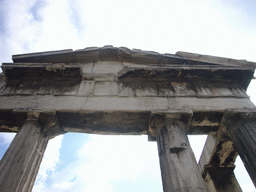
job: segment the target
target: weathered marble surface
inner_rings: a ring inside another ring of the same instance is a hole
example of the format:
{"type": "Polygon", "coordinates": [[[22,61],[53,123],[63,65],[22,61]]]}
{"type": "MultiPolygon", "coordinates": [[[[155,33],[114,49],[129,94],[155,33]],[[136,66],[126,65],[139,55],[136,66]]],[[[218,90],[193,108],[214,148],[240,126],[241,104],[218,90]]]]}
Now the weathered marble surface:
{"type": "Polygon", "coordinates": [[[221,130],[219,130],[216,135],[212,136],[213,135],[208,135],[205,145],[198,164],[200,172],[207,183],[208,190],[211,192],[243,192],[234,174],[235,164],[234,166],[235,160],[238,154],[232,142],[228,137],[221,133],[221,130]]]}
{"type": "MultiPolygon", "coordinates": [[[[233,173],[235,159],[238,151],[247,167],[255,184],[255,153],[255,138],[247,140],[247,134],[254,136],[255,122],[248,121],[241,124],[235,129],[232,123],[237,121],[236,115],[231,121],[227,119],[228,110],[247,110],[255,112],[256,108],[247,95],[246,90],[253,76],[256,64],[248,61],[182,52],[174,54],[161,54],[151,51],[144,51],[137,49],[130,49],[123,47],[104,46],[100,48],[92,47],[74,51],[70,49],[66,50],[17,55],[13,55],[13,63],[6,63],[2,65],[3,72],[0,76],[0,131],[13,132],[19,132],[0,164],[0,189],[7,191],[30,191],[49,137],[70,131],[103,134],[149,134],[149,139],[158,142],[163,181],[165,191],[207,191],[201,173],[208,182],[207,188],[211,191],[240,190],[233,173]],[[208,140],[198,167],[187,139],[187,134],[206,134],[217,135],[216,141],[211,135],[208,140]],[[172,117],[179,116],[179,111],[188,111],[188,116],[180,116],[178,123],[168,122],[156,133],[151,119],[157,110],[167,112],[175,112],[172,117]],[[33,121],[25,121],[31,112],[40,114],[40,122],[43,128],[33,121]],[[224,171],[232,185],[222,184],[219,178],[219,171],[224,171]],[[246,151],[242,149],[241,145],[247,145],[246,151]],[[16,159],[21,157],[22,161],[16,159]]],[[[255,119],[254,115],[247,120],[255,119]]]]}
{"type": "Polygon", "coordinates": [[[44,152],[48,143],[49,137],[44,137],[44,133],[41,132],[41,126],[38,125],[37,119],[31,118],[27,119],[25,123],[16,135],[8,149],[3,157],[0,162],[0,192],[27,192],[32,191],[33,184],[34,184],[39,167],[43,157],[44,152]]]}
{"type": "Polygon", "coordinates": [[[191,148],[185,131],[186,125],[180,121],[172,119],[166,119],[162,124],[158,126],[157,136],[157,140],[162,180],[164,192],[172,192],[176,191],[183,192],[200,192],[207,191],[204,181],[200,173],[193,153],[191,148]]]}

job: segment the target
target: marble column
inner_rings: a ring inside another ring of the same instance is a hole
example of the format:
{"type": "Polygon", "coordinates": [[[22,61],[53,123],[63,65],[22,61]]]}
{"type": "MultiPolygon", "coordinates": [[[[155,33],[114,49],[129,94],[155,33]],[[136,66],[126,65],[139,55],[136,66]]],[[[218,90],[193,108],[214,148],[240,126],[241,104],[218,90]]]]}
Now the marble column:
{"type": "Polygon", "coordinates": [[[240,108],[242,109],[227,109],[223,116],[222,123],[221,121],[221,126],[223,130],[226,130],[226,134],[230,137],[230,139],[233,143],[237,151],[243,162],[245,167],[253,182],[255,187],[256,187],[256,109],[240,108]]]}
{"type": "Polygon", "coordinates": [[[9,147],[2,159],[0,163],[0,192],[27,192],[31,191],[37,175],[41,161],[49,139],[49,136],[45,137],[45,135],[42,131],[41,127],[38,123],[37,118],[33,117],[29,117],[25,122],[21,129],[18,132],[9,147]]]}
{"type": "Polygon", "coordinates": [[[158,147],[159,156],[163,187],[164,192],[202,192],[207,190],[205,183],[200,172],[193,152],[189,143],[188,138],[186,132],[186,126],[183,122],[176,119],[166,119],[165,121],[157,126],[157,132],[156,136],[158,147]]]}
{"type": "Polygon", "coordinates": [[[246,120],[240,122],[236,127],[230,128],[230,137],[242,160],[256,188],[256,118],[252,118],[254,119],[244,119],[246,120]]]}

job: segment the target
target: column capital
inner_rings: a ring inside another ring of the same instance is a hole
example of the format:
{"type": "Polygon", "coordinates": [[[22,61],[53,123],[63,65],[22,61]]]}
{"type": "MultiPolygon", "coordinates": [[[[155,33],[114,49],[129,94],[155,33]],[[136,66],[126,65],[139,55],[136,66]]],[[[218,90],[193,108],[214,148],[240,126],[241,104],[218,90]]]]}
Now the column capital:
{"type": "Polygon", "coordinates": [[[56,115],[56,111],[55,110],[47,111],[38,110],[20,109],[16,109],[12,112],[17,116],[22,116],[22,120],[19,120],[24,122],[20,124],[22,125],[29,121],[37,121],[38,123],[41,127],[41,132],[45,134],[43,136],[52,138],[64,132],[60,129],[59,123],[56,115]]]}
{"type": "Polygon", "coordinates": [[[188,130],[190,126],[189,126],[191,122],[193,114],[193,111],[189,109],[166,109],[162,110],[157,110],[151,111],[151,115],[150,120],[148,131],[148,136],[150,141],[156,141],[156,138],[157,132],[161,126],[169,121],[179,121],[185,124],[186,126],[186,130],[184,131],[188,131],[188,130]]]}
{"type": "Polygon", "coordinates": [[[224,113],[222,120],[220,124],[220,128],[221,128],[224,135],[225,131],[228,136],[232,130],[238,126],[241,122],[251,120],[253,119],[256,120],[256,109],[240,108],[236,109],[227,109],[224,113]]]}

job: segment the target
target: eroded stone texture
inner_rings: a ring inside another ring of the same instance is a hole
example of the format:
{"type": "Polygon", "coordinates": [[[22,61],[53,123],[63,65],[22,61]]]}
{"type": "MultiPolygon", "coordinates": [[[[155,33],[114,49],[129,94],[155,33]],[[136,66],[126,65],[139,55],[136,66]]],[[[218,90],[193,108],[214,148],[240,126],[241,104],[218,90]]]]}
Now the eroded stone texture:
{"type": "Polygon", "coordinates": [[[185,124],[179,121],[175,120],[166,120],[165,123],[160,126],[157,135],[157,139],[161,172],[164,192],[171,192],[175,191],[180,192],[192,192],[207,191],[205,184],[197,166],[196,161],[188,140],[187,136],[185,132],[185,124]]]}
{"type": "Polygon", "coordinates": [[[236,158],[238,154],[232,143],[229,138],[221,134],[219,130],[218,134],[213,136],[209,135],[206,142],[201,156],[198,164],[201,173],[204,179],[206,180],[208,189],[211,192],[243,192],[235,176],[233,171],[235,167],[234,163],[236,158]]]}
{"type": "Polygon", "coordinates": [[[49,137],[44,137],[44,133],[41,133],[41,128],[38,124],[37,119],[31,118],[26,120],[25,124],[22,127],[18,132],[2,159],[0,163],[0,191],[7,192],[31,191],[43,156],[45,150],[49,139],[49,137]]]}
{"type": "Polygon", "coordinates": [[[250,176],[253,182],[255,187],[256,187],[256,120],[254,119],[250,119],[248,120],[242,121],[239,125],[231,130],[231,134],[230,134],[232,142],[233,142],[250,176]]]}
{"type": "MultiPolygon", "coordinates": [[[[4,63],[2,67],[4,75],[0,73],[0,131],[17,132],[22,126],[28,113],[37,111],[41,114],[39,120],[45,125],[43,129],[44,135],[55,135],[69,131],[105,134],[149,134],[149,140],[158,141],[159,151],[164,187],[165,191],[206,191],[201,174],[219,191],[234,190],[233,163],[237,154],[229,137],[234,141],[235,146],[239,151],[246,139],[245,135],[254,131],[252,123],[240,125],[245,132],[239,133],[240,128],[236,129],[229,135],[228,131],[232,126],[225,124],[227,109],[232,110],[236,108],[255,110],[255,107],[245,92],[253,76],[256,63],[240,60],[181,52],[174,54],[160,54],[156,52],[109,46],[101,47],[91,47],[74,51],[66,50],[16,55],[13,56],[13,63],[4,63]],[[224,134],[216,142],[210,152],[206,154],[199,174],[193,153],[187,139],[187,134],[215,134],[221,130],[224,134]],[[164,113],[172,111],[169,119],[177,119],[173,121],[167,120],[156,135],[152,122],[152,118],[155,110],[164,111],[160,116],[166,116],[164,113]],[[225,181],[233,185],[217,185],[223,181],[218,176],[222,169],[230,179],[225,181]]],[[[32,132],[41,128],[31,122],[23,126],[10,148],[28,165],[33,164],[30,169],[26,169],[20,173],[18,168],[22,163],[17,161],[10,151],[1,165],[2,172],[1,179],[9,178],[0,184],[6,187],[10,186],[12,177],[20,182],[12,191],[18,188],[28,192],[33,182],[32,171],[37,169],[32,166],[39,165],[41,156],[34,151],[31,146],[35,146],[43,152],[47,142],[40,132],[32,132]],[[34,163],[26,158],[30,156],[36,159],[34,163]],[[31,131],[23,131],[31,129],[32,123],[35,128],[31,131]],[[23,140],[24,135],[31,138],[23,140]],[[28,145],[27,150],[22,147],[28,145]],[[25,154],[24,158],[19,151],[25,154]],[[4,167],[8,167],[9,173],[4,167]],[[12,176],[13,172],[18,175],[12,176]],[[29,179],[24,179],[26,175],[29,179]]],[[[244,162],[256,173],[253,163],[247,162],[246,158],[255,162],[255,151],[252,156],[248,151],[254,151],[255,140],[251,140],[244,154],[244,162]]],[[[253,179],[255,174],[251,173],[253,179]]]]}
{"type": "Polygon", "coordinates": [[[224,167],[216,166],[210,166],[210,165],[205,167],[205,172],[204,179],[207,181],[208,185],[208,190],[211,192],[242,192],[242,190],[234,174],[234,170],[235,166],[224,167]]]}

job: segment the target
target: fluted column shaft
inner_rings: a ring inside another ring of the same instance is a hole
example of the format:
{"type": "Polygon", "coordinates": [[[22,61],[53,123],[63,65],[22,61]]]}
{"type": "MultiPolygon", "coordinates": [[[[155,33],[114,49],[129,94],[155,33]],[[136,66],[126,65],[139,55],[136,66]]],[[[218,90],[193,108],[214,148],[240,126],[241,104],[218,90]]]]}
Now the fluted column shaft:
{"type": "Polygon", "coordinates": [[[239,124],[235,127],[234,128],[230,128],[230,137],[242,160],[253,182],[256,188],[256,120],[254,119],[246,119],[239,124]]]}
{"type": "Polygon", "coordinates": [[[207,191],[204,181],[201,175],[193,152],[190,146],[187,135],[185,131],[186,125],[180,121],[176,120],[166,120],[164,123],[158,126],[157,137],[160,165],[164,192],[198,192],[207,191]]]}
{"type": "Polygon", "coordinates": [[[44,135],[41,131],[41,127],[39,126],[36,118],[30,118],[26,120],[23,126],[16,135],[6,152],[2,159],[0,163],[0,192],[27,192],[31,191],[37,175],[41,161],[49,139],[49,137],[44,137],[44,135]]]}

